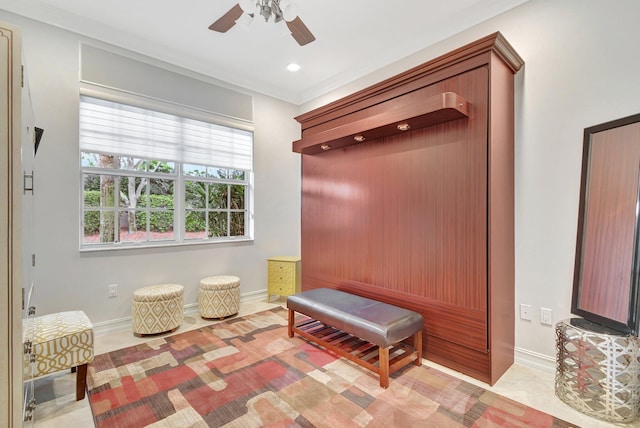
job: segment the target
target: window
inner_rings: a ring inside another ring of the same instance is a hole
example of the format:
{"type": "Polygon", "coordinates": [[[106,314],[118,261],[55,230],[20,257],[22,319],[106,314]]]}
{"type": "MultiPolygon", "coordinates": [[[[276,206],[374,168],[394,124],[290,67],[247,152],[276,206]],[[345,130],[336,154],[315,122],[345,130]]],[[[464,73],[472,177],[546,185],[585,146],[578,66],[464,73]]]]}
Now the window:
{"type": "Polygon", "coordinates": [[[183,165],[185,196],[185,229],[190,235],[186,239],[210,237],[244,236],[245,224],[245,203],[246,185],[240,184],[245,181],[245,172],[241,170],[235,170],[199,165],[183,165]]]}
{"type": "Polygon", "coordinates": [[[80,142],[82,185],[81,248],[123,248],[135,246],[183,244],[248,239],[252,237],[250,207],[250,180],[252,164],[252,132],[242,130],[81,95],[80,104],[80,142]]]}

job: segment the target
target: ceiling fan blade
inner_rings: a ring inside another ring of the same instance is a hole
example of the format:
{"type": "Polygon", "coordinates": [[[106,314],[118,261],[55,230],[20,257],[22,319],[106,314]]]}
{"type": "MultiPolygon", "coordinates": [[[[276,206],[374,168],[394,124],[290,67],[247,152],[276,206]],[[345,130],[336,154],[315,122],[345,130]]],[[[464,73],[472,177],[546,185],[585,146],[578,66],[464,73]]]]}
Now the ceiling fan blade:
{"type": "Polygon", "coordinates": [[[227,32],[231,28],[235,25],[237,19],[242,15],[243,11],[239,4],[234,5],[228,12],[208,27],[211,30],[223,33],[227,32]]]}
{"type": "Polygon", "coordinates": [[[286,23],[293,37],[298,43],[301,46],[303,46],[314,41],[315,37],[309,30],[300,18],[296,17],[295,19],[291,21],[286,23]]]}

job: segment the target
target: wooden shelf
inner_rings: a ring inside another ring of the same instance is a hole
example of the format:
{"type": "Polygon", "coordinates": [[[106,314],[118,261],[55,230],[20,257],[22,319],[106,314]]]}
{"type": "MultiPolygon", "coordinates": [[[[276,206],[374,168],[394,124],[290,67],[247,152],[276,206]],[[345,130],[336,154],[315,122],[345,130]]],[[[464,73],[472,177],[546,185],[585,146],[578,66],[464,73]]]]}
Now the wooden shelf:
{"type": "Polygon", "coordinates": [[[425,90],[417,90],[334,120],[335,126],[293,142],[293,151],[304,154],[316,154],[327,150],[331,150],[404,132],[399,126],[405,124],[409,126],[408,131],[414,130],[450,121],[469,117],[469,103],[461,96],[453,92],[445,92],[438,95],[425,97],[425,90]]]}

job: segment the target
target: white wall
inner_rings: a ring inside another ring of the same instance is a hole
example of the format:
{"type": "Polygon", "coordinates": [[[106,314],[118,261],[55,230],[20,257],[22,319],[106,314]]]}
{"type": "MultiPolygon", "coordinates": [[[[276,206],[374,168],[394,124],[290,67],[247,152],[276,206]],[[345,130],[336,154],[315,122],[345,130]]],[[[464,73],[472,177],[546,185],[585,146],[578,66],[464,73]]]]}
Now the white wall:
{"type": "Polygon", "coordinates": [[[598,0],[533,0],[519,7],[494,18],[327,95],[301,106],[302,113],[387,78],[496,31],[500,31],[524,59],[525,65],[516,77],[516,161],[515,169],[516,191],[516,336],[517,360],[549,366],[555,354],[555,339],[553,327],[539,324],[539,307],[552,308],[555,322],[570,317],[583,137],[584,128],[640,112],[640,57],[638,50],[640,39],[640,0],[617,0],[613,2],[598,0]],[[532,304],[535,318],[532,322],[519,320],[519,303],[532,304]]]}
{"type": "Polygon", "coordinates": [[[36,283],[34,299],[38,314],[77,309],[84,310],[94,323],[100,325],[130,317],[132,291],[141,286],[166,282],[179,283],[185,285],[185,304],[197,302],[199,278],[217,274],[232,274],[241,277],[241,294],[246,297],[266,291],[267,277],[266,258],[275,255],[300,255],[300,156],[291,151],[291,142],[300,138],[299,126],[293,118],[297,110],[295,106],[254,93],[255,238],[253,242],[83,253],[78,251],[79,219],[79,158],[78,139],[79,49],[81,36],[1,11],[0,20],[14,24],[22,29],[25,67],[27,71],[36,125],[46,130],[35,160],[35,233],[37,261],[34,277],[36,283]],[[119,284],[119,297],[108,299],[106,285],[119,284]]]}
{"type": "MultiPolygon", "coordinates": [[[[81,308],[97,323],[129,316],[131,291],[142,285],[165,281],[181,282],[187,286],[186,302],[195,302],[198,278],[214,273],[235,273],[242,277],[242,293],[249,293],[266,288],[266,266],[263,258],[277,254],[299,254],[300,171],[298,155],[291,153],[290,142],[298,138],[300,130],[292,117],[375,83],[495,31],[501,31],[526,62],[516,78],[516,305],[523,303],[532,304],[536,316],[540,307],[552,308],[555,321],[569,317],[578,205],[583,128],[640,112],[640,58],[638,54],[640,2],[636,0],[533,0],[523,5],[298,108],[255,94],[256,240],[250,244],[80,254],[77,249],[78,157],[77,124],[78,36],[0,11],[0,20],[16,24],[23,29],[25,55],[38,126],[47,130],[36,161],[37,210],[36,215],[39,313],[81,308]],[[106,298],[106,284],[120,283],[120,297],[113,299],[106,298]]],[[[554,328],[516,319],[516,343],[518,359],[551,363],[554,353],[554,328]]]]}

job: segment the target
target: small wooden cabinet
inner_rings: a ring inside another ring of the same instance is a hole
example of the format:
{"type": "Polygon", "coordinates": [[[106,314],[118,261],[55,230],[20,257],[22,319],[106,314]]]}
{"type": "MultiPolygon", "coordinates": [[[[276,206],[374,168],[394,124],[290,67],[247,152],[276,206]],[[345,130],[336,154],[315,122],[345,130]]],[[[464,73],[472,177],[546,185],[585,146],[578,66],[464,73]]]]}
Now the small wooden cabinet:
{"type": "Polygon", "coordinates": [[[301,291],[301,257],[279,256],[267,259],[268,263],[268,289],[267,300],[269,301],[272,295],[288,296],[297,293],[301,291]]]}

